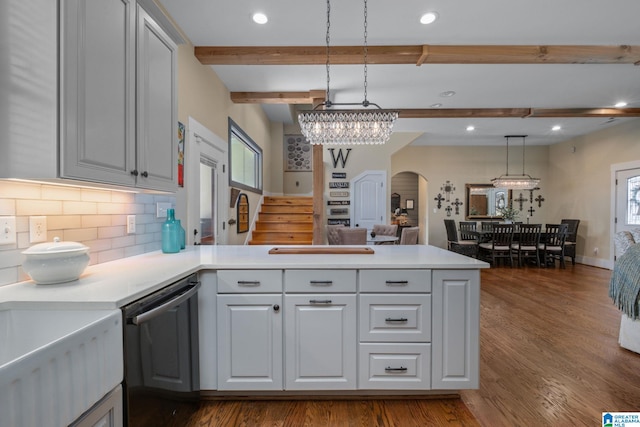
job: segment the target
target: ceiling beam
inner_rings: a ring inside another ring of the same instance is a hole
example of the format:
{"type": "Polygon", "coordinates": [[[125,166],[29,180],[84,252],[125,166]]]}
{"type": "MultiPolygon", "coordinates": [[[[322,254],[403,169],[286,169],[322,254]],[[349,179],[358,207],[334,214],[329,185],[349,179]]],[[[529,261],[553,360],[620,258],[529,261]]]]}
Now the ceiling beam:
{"type": "MultiPolygon", "coordinates": [[[[640,46],[622,45],[395,45],[391,46],[368,46],[367,60],[369,64],[568,64],[640,64],[640,46]]],[[[196,46],[195,55],[202,64],[209,65],[324,65],[327,59],[325,46],[196,46]]],[[[330,50],[330,64],[363,64],[363,46],[332,46],[330,50]]]]}
{"type": "Polygon", "coordinates": [[[234,103],[243,104],[252,104],[256,103],[261,104],[313,104],[314,100],[320,98],[325,99],[326,95],[326,91],[322,90],[312,90],[314,91],[288,92],[230,92],[231,99],[234,103]]]}
{"type": "Polygon", "coordinates": [[[640,108],[573,108],[545,109],[542,108],[538,109],[532,109],[531,114],[527,117],[542,118],[571,117],[640,117],[640,108]]]}

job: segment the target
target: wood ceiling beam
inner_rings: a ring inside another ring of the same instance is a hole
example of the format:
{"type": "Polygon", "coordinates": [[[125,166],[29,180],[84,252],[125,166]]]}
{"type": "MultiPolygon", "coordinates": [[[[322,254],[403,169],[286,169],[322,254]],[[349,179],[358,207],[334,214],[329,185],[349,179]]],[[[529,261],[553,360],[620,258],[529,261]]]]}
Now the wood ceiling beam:
{"type": "MultiPolygon", "coordinates": [[[[624,45],[394,45],[390,46],[368,46],[368,63],[373,64],[572,64],[640,64],[640,46],[624,45]]],[[[195,55],[202,64],[209,65],[322,65],[326,63],[326,46],[196,46],[195,55]]],[[[330,63],[336,65],[343,64],[363,64],[363,46],[332,46],[330,50],[330,63]]]]}
{"type": "Polygon", "coordinates": [[[583,117],[587,118],[592,117],[640,117],[640,108],[571,108],[551,109],[537,108],[531,110],[531,114],[527,117],[540,118],[571,117],[583,117]]]}
{"type": "Polygon", "coordinates": [[[326,96],[326,91],[322,90],[323,91],[313,90],[315,91],[289,92],[231,92],[231,100],[235,103],[247,103],[251,104],[255,103],[264,104],[312,104],[314,100],[320,98],[324,99],[326,96]]]}

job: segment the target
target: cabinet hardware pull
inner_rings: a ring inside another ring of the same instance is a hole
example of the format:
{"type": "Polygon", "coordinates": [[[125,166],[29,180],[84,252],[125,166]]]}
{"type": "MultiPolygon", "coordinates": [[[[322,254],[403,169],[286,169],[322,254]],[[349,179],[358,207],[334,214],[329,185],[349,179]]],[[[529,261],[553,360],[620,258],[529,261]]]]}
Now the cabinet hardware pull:
{"type": "Polygon", "coordinates": [[[309,284],[314,285],[325,286],[332,285],[333,282],[330,280],[325,281],[317,280],[310,280],[309,284]]]}
{"type": "Polygon", "coordinates": [[[130,175],[138,176],[139,172],[135,169],[130,172],[132,174],[130,175]]]}
{"type": "Polygon", "coordinates": [[[281,309],[280,308],[278,304],[275,304],[273,307],[274,311],[277,312],[281,309]]]}
{"type": "Polygon", "coordinates": [[[237,284],[241,286],[258,286],[260,285],[260,281],[237,281],[237,284]]]}
{"type": "Polygon", "coordinates": [[[331,304],[332,302],[332,300],[317,300],[313,299],[309,301],[312,304],[331,304]]]}
{"type": "Polygon", "coordinates": [[[148,178],[148,173],[147,171],[143,171],[141,174],[141,176],[146,178],[147,176],[148,178]]]}
{"type": "Polygon", "coordinates": [[[400,281],[387,280],[385,283],[388,285],[406,285],[408,284],[408,280],[398,280],[400,281]]]}
{"type": "Polygon", "coordinates": [[[388,367],[385,368],[385,372],[406,372],[408,369],[406,367],[402,367],[402,365],[400,368],[396,368],[388,367]]]}
{"type": "Polygon", "coordinates": [[[388,322],[406,322],[409,320],[406,318],[386,318],[385,321],[388,322]]]}

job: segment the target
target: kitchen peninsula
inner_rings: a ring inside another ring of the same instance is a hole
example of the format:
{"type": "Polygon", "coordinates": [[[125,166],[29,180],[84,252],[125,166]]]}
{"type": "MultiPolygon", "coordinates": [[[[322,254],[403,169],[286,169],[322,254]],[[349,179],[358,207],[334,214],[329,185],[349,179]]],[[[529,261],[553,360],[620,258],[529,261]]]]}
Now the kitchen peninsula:
{"type": "Polygon", "coordinates": [[[0,287],[0,310],[35,307],[70,310],[97,310],[118,309],[193,273],[198,273],[202,285],[198,293],[200,387],[202,395],[266,394],[286,395],[351,394],[444,394],[479,386],[479,339],[480,269],[489,267],[486,263],[435,247],[419,245],[395,246],[370,246],[374,254],[268,254],[274,246],[194,246],[176,254],[150,253],[89,267],[78,281],[56,285],[36,285],[31,281],[0,287]]]}

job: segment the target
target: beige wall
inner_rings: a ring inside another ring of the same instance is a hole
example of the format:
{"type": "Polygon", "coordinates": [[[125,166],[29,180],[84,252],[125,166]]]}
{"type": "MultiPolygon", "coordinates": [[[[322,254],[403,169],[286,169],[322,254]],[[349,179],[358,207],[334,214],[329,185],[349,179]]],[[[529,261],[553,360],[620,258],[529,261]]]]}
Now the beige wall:
{"type": "MultiPolygon", "coordinates": [[[[274,192],[281,192],[282,183],[281,150],[278,156],[278,145],[273,146],[272,141],[278,141],[282,150],[282,125],[271,124],[259,105],[245,104],[234,104],[230,99],[229,91],[209,66],[202,65],[194,56],[193,47],[189,44],[179,45],[178,52],[178,120],[188,126],[190,116],[213,132],[223,141],[228,141],[228,118],[230,117],[263,149],[263,186],[264,194],[270,194],[274,192]]],[[[176,215],[181,216],[186,210],[188,195],[185,189],[179,189],[177,196],[176,215]]],[[[236,234],[236,227],[228,227],[228,244],[243,244],[248,234],[236,234]]],[[[254,217],[255,211],[259,206],[261,195],[245,191],[249,198],[250,210],[250,218],[254,217]]],[[[227,218],[235,218],[235,209],[230,208],[227,218]]],[[[190,149],[187,142],[185,150],[190,149]]]]}

